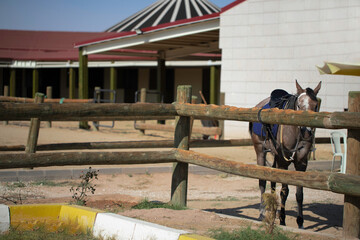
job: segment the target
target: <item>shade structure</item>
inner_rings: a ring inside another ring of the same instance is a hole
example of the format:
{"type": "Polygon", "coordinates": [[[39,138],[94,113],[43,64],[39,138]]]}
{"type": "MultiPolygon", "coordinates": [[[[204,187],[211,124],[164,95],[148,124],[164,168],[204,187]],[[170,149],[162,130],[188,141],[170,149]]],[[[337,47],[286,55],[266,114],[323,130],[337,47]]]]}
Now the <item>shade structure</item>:
{"type": "Polygon", "coordinates": [[[321,67],[317,66],[318,70],[320,73],[321,74],[343,75],[349,75],[356,76],[360,76],[360,63],[348,63],[328,62],[324,62],[324,66],[321,67]]]}
{"type": "Polygon", "coordinates": [[[135,31],[136,29],[140,29],[148,27],[153,27],[161,24],[174,22],[180,20],[193,18],[206,15],[220,12],[220,8],[210,2],[206,0],[159,0],[142,10],[136,13],[115,25],[106,30],[106,32],[120,32],[135,31]]]}

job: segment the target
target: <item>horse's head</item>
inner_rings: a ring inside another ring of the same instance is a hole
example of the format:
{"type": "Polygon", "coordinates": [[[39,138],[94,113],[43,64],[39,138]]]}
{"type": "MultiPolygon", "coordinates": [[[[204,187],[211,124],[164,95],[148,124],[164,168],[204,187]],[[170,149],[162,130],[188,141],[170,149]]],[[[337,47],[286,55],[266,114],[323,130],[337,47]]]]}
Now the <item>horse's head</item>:
{"type": "Polygon", "coordinates": [[[321,87],[321,80],[314,90],[310,88],[303,89],[298,83],[296,80],[297,95],[298,95],[296,110],[301,110],[306,111],[310,110],[313,111],[317,111],[318,102],[317,97],[316,97],[321,87]]]}

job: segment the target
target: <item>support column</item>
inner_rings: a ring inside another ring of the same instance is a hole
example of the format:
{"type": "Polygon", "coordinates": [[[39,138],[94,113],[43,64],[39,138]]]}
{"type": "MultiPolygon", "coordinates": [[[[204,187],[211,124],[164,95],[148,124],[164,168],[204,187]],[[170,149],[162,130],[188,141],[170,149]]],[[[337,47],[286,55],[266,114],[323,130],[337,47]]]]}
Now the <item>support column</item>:
{"type": "MultiPolygon", "coordinates": [[[[5,85],[4,87],[4,91],[3,96],[7,97],[8,95],[9,97],[9,86],[5,85]]],[[[5,125],[8,125],[8,121],[3,121],[4,126],[5,125]]]]}
{"type": "MultiPolygon", "coordinates": [[[[345,195],[344,200],[343,230],[345,239],[351,239],[360,238],[360,197],[345,195]]],[[[347,151],[346,174],[360,175],[360,129],[348,129],[347,151]]],[[[348,105],[349,112],[360,112],[360,92],[349,92],[349,96],[348,105]]]]}
{"type": "MultiPolygon", "coordinates": [[[[117,86],[117,69],[115,67],[111,67],[110,70],[110,88],[111,90],[115,90],[116,92],[117,86]]],[[[110,96],[110,100],[115,100],[116,102],[115,96],[111,91],[110,96]]]]}
{"type": "Polygon", "coordinates": [[[157,62],[157,91],[160,92],[159,100],[157,101],[161,102],[162,100],[162,96],[163,98],[165,94],[166,84],[166,73],[165,58],[165,54],[162,50],[161,52],[160,50],[159,55],[157,62]]]}
{"type": "MultiPolygon", "coordinates": [[[[79,99],[88,99],[88,57],[87,55],[83,55],[83,48],[80,48],[79,51],[79,87],[78,85],[79,91],[79,99]]],[[[85,129],[89,129],[90,128],[87,121],[81,121],[79,124],[79,128],[85,129]]]]}
{"type": "Polygon", "coordinates": [[[16,69],[12,68],[10,71],[10,80],[9,82],[10,92],[9,92],[11,97],[15,97],[16,93],[16,69]]]}
{"type": "Polygon", "coordinates": [[[0,68],[0,94],[4,92],[4,76],[3,72],[4,68],[0,68]]]}
{"type": "Polygon", "coordinates": [[[75,72],[74,68],[70,68],[69,71],[69,98],[71,99],[75,99],[76,95],[76,85],[75,76],[75,72]]]}
{"type": "Polygon", "coordinates": [[[220,85],[219,68],[216,66],[211,66],[210,71],[210,104],[219,104],[220,85]]]}
{"type": "MultiPolygon", "coordinates": [[[[173,165],[172,181],[171,190],[171,204],[179,206],[186,206],[187,202],[187,196],[188,174],[188,163],[182,163],[178,162],[173,165]]],[[[175,128],[174,147],[180,149],[189,150],[190,126],[190,117],[177,116],[175,122],[175,128]]],[[[178,86],[177,93],[177,103],[191,103],[192,87],[188,85],[178,86]]]]}
{"type": "Polygon", "coordinates": [[[32,95],[34,99],[36,94],[38,91],[39,93],[39,70],[37,69],[33,69],[33,78],[32,91],[32,95]]]}

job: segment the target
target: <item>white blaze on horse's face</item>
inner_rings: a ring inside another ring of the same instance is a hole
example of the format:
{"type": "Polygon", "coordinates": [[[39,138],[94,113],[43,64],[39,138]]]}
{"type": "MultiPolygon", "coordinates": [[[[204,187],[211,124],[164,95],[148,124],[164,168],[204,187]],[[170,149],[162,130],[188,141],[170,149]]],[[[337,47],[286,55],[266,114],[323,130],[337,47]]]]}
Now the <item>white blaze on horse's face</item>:
{"type": "Polygon", "coordinates": [[[296,110],[301,110],[305,111],[309,110],[309,102],[310,98],[307,96],[305,92],[304,92],[300,94],[297,101],[298,101],[297,107],[298,109],[296,110]]]}
{"type": "Polygon", "coordinates": [[[307,92],[304,92],[300,94],[297,101],[297,110],[308,111],[314,111],[316,110],[317,102],[316,102],[309,97],[306,93],[307,92]]]}

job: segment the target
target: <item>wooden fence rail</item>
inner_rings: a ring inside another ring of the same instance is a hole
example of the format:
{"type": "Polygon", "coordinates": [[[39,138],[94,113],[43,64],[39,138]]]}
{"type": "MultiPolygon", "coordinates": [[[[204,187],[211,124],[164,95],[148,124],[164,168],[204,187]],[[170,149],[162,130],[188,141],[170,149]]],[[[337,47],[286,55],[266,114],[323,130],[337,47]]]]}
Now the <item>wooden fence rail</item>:
{"type": "Polygon", "coordinates": [[[163,163],[176,162],[174,151],[150,151],[148,152],[62,152],[40,153],[27,153],[5,154],[0,154],[0,169],[21,168],[38,167],[59,166],[82,165],[107,165],[130,164],[144,164],[163,163]]]}
{"type": "Polygon", "coordinates": [[[37,104],[31,103],[27,104],[7,103],[0,103],[0,120],[28,120],[35,117],[45,121],[51,120],[52,121],[102,121],[125,120],[143,120],[171,119],[175,118],[176,111],[173,105],[169,104],[152,104],[148,103],[130,104],[122,104],[106,103],[102,104],[88,103],[58,104],[48,104],[50,103],[37,104]]]}
{"type": "MultiPolygon", "coordinates": [[[[45,121],[98,121],[121,120],[143,120],[172,119],[176,116],[192,116],[196,119],[238,120],[239,121],[258,122],[258,113],[260,109],[256,108],[241,108],[226,106],[195,104],[167,104],[147,103],[125,104],[101,104],[85,103],[61,104],[51,104],[47,103],[39,104],[31,103],[27,104],[5,103],[0,103],[0,120],[28,120],[31,118],[38,118],[45,121]]],[[[351,129],[360,129],[360,112],[318,112],[271,109],[266,109],[261,111],[261,118],[264,123],[307,126],[311,127],[333,129],[340,129],[344,128],[351,129]]]]}
{"type": "MultiPolygon", "coordinates": [[[[175,130],[175,125],[168,125],[156,124],[142,123],[138,123],[138,122],[134,124],[135,129],[140,130],[154,130],[161,131],[174,132],[175,130]]],[[[207,135],[220,135],[223,133],[222,132],[221,128],[217,127],[192,127],[192,133],[202,134],[207,135]]]]}
{"type": "MultiPolygon", "coordinates": [[[[95,100],[91,99],[74,99],[62,98],[58,99],[52,98],[45,98],[44,101],[46,103],[91,103],[95,100]]],[[[1,96],[0,97],[0,102],[4,102],[23,103],[34,103],[34,99],[32,98],[15,97],[1,96]]]]}
{"type": "MultiPolygon", "coordinates": [[[[78,142],[66,143],[44,144],[38,144],[36,150],[39,151],[64,150],[73,150],[96,149],[119,149],[142,148],[174,148],[174,140],[159,140],[157,141],[126,141],[104,142],[78,142]]],[[[252,146],[252,142],[251,139],[239,139],[217,140],[196,140],[194,139],[189,141],[190,148],[224,147],[247,146],[252,146]]],[[[25,145],[4,145],[0,147],[0,151],[25,151],[25,145]]],[[[316,138],[316,144],[326,143],[330,143],[330,138],[326,137],[321,138],[316,138]]]]}
{"type": "MultiPolygon", "coordinates": [[[[106,142],[79,142],[67,143],[45,144],[38,144],[36,150],[39,151],[64,150],[72,150],[95,149],[118,149],[141,148],[174,148],[174,140],[160,140],[158,141],[128,141],[106,142]]],[[[251,139],[230,139],[228,140],[190,140],[190,147],[193,148],[220,147],[249,146],[253,145],[251,139]]],[[[5,145],[0,147],[0,151],[25,151],[25,145],[5,145]]],[[[330,143],[330,139],[326,138],[327,142],[330,143]]]]}
{"type": "Polygon", "coordinates": [[[186,151],[178,149],[176,152],[176,157],[177,161],[189,163],[241,176],[288,184],[297,186],[301,186],[309,188],[329,191],[356,196],[360,196],[360,176],[346,174],[322,172],[302,172],[278,169],[256,165],[251,165],[215,157],[192,151],[186,151]]]}
{"type": "Polygon", "coordinates": [[[323,172],[301,172],[277,169],[255,165],[251,165],[224,159],[188,150],[177,149],[173,149],[169,151],[126,152],[84,152],[40,153],[1,154],[0,155],[0,169],[39,167],[58,166],[81,165],[111,165],[134,164],[146,164],[180,162],[193,164],[236,175],[253,178],[260,179],[321,190],[331,191],[336,193],[347,194],[353,196],[360,196],[360,176],[347,174],[323,172]]]}

